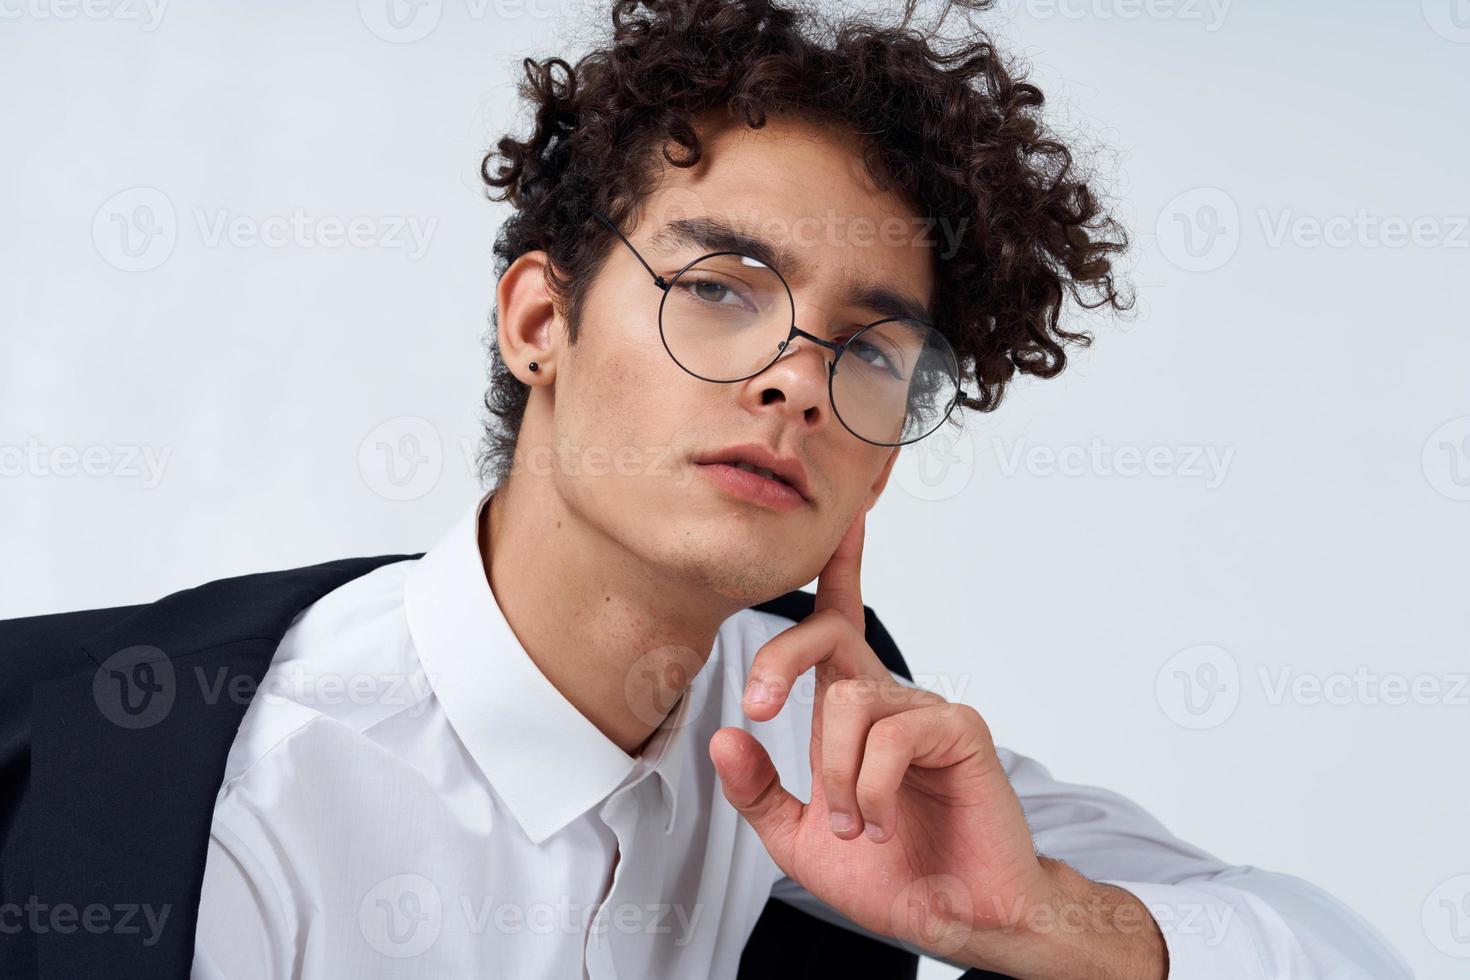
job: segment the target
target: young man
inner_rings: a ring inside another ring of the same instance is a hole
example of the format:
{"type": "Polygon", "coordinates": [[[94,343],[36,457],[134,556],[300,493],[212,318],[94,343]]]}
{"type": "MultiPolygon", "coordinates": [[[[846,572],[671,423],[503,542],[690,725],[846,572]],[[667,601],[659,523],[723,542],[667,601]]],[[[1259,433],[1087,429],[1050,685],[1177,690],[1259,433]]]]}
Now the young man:
{"type": "Polygon", "coordinates": [[[1007,977],[1339,978],[1408,976],[1392,948],[1346,907],[1300,879],[1221,861],[1175,838],[1137,806],[1107,790],[1055,783],[1039,764],[994,745],[979,713],[919,688],[859,591],[864,526],[900,451],[970,409],[993,409],[1014,370],[1049,377],[1065,364],[1058,316],[1065,293],[1121,307],[1107,258],[1124,239],[1031,116],[1041,94],[1010,76],[983,39],[945,61],[904,30],[851,25],[824,45],[787,9],[757,2],[696,1],[614,5],[614,42],[576,65],[526,62],[535,131],[500,143],[484,174],[517,208],[501,235],[484,493],[424,556],[381,556],[209,584],[152,605],[11,622],[0,635],[9,652],[6,744],[5,901],[33,895],[36,925],[0,936],[14,974],[201,977],[734,977],[773,898],[802,910],[789,951],[755,951],[779,975],[816,975],[799,942],[825,923],[906,953],[891,974],[874,955],[860,975],[913,975],[913,951],[1007,977]],[[115,907],[140,905],[155,934],[84,936],[54,925],[60,905],[115,907]]]}

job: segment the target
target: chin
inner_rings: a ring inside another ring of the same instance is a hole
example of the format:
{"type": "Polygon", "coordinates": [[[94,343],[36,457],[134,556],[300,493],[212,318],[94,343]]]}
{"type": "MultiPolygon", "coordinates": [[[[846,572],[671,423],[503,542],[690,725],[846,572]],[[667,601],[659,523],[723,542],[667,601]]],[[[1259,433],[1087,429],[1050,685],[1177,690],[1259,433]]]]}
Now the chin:
{"type": "Polygon", "coordinates": [[[717,515],[717,519],[696,521],[682,533],[660,546],[665,556],[665,564],[682,580],[747,607],[800,586],[788,584],[800,575],[792,567],[793,552],[750,534],[748,528],[731,523],[726,515],[717,515]]]}

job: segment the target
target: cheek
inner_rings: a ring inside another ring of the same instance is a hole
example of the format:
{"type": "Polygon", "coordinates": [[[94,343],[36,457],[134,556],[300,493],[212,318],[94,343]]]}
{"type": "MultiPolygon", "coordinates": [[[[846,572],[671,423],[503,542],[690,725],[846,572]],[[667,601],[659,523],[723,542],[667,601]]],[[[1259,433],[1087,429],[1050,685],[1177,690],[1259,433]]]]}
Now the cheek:
{"type": "Polygon", "coordinates": [[[627,461],[663,451],[664,447],[682,445],[679,433],[697,417],[705,413],[718,392],[701,390],[715,387],[685,374],[667,355],[658,336],[656,321],[649,329],[649,337],[638,337],[627,324],[614,324],[597,336],[597,325],[590,320],[572,357],[570,392],[558,399],[557,434],[575,445],[604,447],[610,458],[621,451],[627,461]]]}

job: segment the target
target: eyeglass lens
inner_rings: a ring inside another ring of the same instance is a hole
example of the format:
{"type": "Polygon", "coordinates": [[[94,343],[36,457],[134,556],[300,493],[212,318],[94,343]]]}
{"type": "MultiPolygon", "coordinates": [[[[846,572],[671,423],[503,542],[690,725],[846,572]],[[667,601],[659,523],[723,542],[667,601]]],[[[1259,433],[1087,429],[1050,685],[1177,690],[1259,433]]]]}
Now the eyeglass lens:
{"type": "MultiPolygon", "coordinates": [[[[795,317],[791,296],[783,279],[772,269],[755,259],[732,252],[702,258],[679,274],[667,289],[660,311],[661,330],[667,350],[686,371],[709,381],[727,382],[744,380],[764,369],[780,355],[795,317]]],[[[841,421],[860,438],[884,445],[898,445],[925,436],[940,425],[958,392],[958,369],[951,345],[937,329],[920,321],[895,318],[829,338],[835,343],[849,342],[832,378],[832,402],[841,421]]]]}

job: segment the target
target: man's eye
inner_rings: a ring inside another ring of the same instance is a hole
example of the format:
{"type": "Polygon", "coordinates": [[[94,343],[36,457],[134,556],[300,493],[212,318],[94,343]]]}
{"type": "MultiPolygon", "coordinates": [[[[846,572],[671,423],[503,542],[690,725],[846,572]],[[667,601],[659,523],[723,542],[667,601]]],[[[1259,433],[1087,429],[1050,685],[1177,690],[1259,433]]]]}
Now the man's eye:
{"type": "MultiPolygon", "coordinates": [[[[862,363],[883,372],[896,379],[903,380],[902,365],[896,356],[882,345],[863,340],[849,348],[849,355],[857,359],[862,363]]],[[[843,345],[860,331],[854,331],[833,340],[843,345]]]]}
{"type": "Polygon", "coordinates": [[[690,287],[700,299],[710,302],[718,302],[730,293],[728,288],[722,284],[706,281],[693,283],[690,287]]]}

